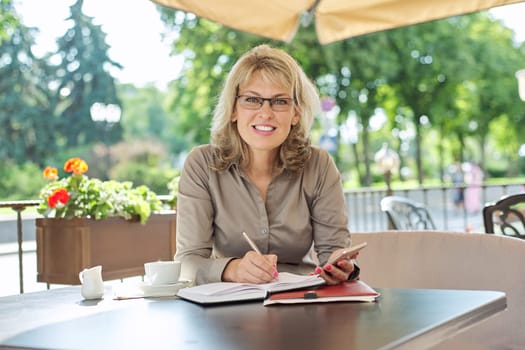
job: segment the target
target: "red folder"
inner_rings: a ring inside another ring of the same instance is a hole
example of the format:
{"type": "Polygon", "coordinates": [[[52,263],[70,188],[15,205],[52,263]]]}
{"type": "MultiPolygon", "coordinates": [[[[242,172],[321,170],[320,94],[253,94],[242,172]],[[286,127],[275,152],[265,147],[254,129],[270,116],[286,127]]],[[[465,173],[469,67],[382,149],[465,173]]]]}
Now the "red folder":
{"type": "Polygon", "coordinates": [[[342,282],[337,285],[325,285],[315,288],[296,290],[271,294],[268,298],[264,300],[264,305],[281,304],[307,303],[330,302],[354,301],[363,302],[374,302],[380,295],[380,294],[361,280],[342,282]]]}

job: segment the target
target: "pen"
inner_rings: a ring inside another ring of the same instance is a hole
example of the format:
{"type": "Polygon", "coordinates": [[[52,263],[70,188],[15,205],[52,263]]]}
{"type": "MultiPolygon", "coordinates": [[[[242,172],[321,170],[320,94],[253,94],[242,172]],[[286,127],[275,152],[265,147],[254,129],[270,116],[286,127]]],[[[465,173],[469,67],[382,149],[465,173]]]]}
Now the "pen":
{"type": "MultiPolygon", "coordinates": [[[[255,244],[246,233],[246,232],[243,231],[242,234],[252,249],[252,250],[256,252],[257,254],[262,255],[262,254],[258,248],[255,244]]],[[[276,265],[274,263],[274,269],[273,275],[274,279],[277,279],[279,275],[276,269],[276,265]]]]}
{"type": "Polygon", "coordinates": [[[252,241],[246,233],[247,232],[242,232],[242,234],[252,249],[257,253],[261,255],[262,255],[260,251],[253,241],[252,241]]]}

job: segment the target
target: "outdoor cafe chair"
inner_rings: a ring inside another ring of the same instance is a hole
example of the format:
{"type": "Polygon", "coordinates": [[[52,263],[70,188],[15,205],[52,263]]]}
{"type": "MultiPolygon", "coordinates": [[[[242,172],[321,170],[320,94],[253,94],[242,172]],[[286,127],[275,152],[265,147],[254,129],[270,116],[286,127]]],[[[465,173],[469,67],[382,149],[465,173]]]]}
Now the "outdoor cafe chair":
{"type": "Polygon", "coordinates": [[[487,233],[498,233],[509,236],[525,239],[525,193],[521,193],[504,196],[496,202],[487,203],[483,209],[483,216],[485,231],[487,233]]]}
{"type": "Polygon", "coordinates": [[[387,196],[380,201],[381,210],[386,213],[389,223],[389,227],[395,230],[435,230],[436,227],[432,218],[429,212],[425,206],[419,203],[405,197],[393,196],[387,196]]]}

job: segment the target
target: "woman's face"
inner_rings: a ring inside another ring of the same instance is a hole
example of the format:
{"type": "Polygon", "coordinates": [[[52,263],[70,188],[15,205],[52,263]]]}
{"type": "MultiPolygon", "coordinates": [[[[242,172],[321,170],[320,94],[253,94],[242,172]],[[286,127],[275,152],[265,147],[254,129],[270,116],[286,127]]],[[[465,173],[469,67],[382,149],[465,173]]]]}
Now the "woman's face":
{"type": "Polygon", "coordinates": [[[290,132],[291,126],[298,123],[300,117],[289,90],[280,86],[273,84],[257,73],[253,77],[247,84],[240,86],[238,95],[241,98],[237,98],[234,112],[232,116],[232,121],[236,121],[238,130],[241,137],[249,146],[252,152],[276,152],[280,146],[285,140],[290,132]],[[257,104],[257,98],[273,99],[273,109],[270,105],[270,101],[265,99],[260,109],[257,104]],[[249,109],[250,105],[254,106],[258,109],[249,109]]]}

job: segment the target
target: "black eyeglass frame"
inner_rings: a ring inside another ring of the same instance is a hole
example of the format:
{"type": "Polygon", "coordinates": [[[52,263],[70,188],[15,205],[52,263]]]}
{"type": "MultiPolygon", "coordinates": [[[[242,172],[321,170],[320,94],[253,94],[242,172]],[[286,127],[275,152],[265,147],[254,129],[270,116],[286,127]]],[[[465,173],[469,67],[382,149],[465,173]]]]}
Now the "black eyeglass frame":
{"type": "Polygon", "coordinates": [[[281,97],[265,98],[257,96],[247,95],[237,95],[236,98],[237,99],[244,97],[257,99],[259,102],[259,108],[250,108],[245,105],[243,105],[241,101],[241,106],[250,110],[257,110],[262,108],[264,104],[265,101],[268,101],[270,108],[274,111],[275,111],[274,106],[280,107],[283,105],[275,105],[275,100],[286,100],[290,102],[286,107],[288,107],[286,109],[278,110],[276,111],[289,111],[291,107],[295,104],[295,102],[293,98],[285,97],[281,97]]]}

